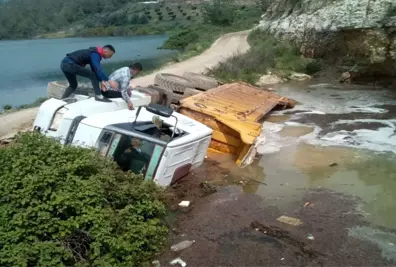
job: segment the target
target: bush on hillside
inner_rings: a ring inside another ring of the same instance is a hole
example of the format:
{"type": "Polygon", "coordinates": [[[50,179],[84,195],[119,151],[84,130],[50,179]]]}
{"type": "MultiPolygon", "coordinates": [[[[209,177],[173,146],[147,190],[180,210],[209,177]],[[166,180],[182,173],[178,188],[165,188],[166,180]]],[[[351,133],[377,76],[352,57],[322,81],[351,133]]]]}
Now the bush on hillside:
{"type": "Polygon", "coordinates": [[[205,22],[215,25],[222,26],[228,26],[232,25],[236,18],[236,13],[237,7],[233,0],[214,0],[203,5],[202,11],[205,22]]]}
{"type": "Polygon", "coordinates": [[[3,106],[3,109],[6,110],[11,110],[12,109],[12,105],[7,104],[3,106]]]}
{"type": "Polygon", "coordinates": [[[297,47],[291,43],[286,41],[280,41],[271,35],[259,30],[254,30],[249,36],[249,42],[251,46],[250,50],[244,54],[238,54],[220,63],[215,67],[209,71],[211,75],[215,76],[221,80],[227,81],[240,80],[251,83],[255,83],[261,75],[272,69],[280,71],[286,74],[291,71],[302,72],[306,72],[307,60],[301,56],[297,47]]]}
{"type": "Polygon", "coordinates": [[[13,144],[0,150],[0,267],[17,267],[90,266],[139,266],[160,250],[168,231],[161,223],[161,218],[165,213],[165,207],[159,199],[161,193],[154,183],[143,181],[142,177],[120,171],[114,162],[99,156],[95,151],[68,146],[62,146],[56,141],[37,134],[20,134],[13,144]]]}
{"type": "Polygon", "coordinates": [[[164,44],[161,48],[168,49],[174,49],[181,50],[188,46],[191,43],[195,42],[199,39],[199,35],[194,31],[190,29],[188,29],[180,32],[176,34],[171,36],[164,44]]]}

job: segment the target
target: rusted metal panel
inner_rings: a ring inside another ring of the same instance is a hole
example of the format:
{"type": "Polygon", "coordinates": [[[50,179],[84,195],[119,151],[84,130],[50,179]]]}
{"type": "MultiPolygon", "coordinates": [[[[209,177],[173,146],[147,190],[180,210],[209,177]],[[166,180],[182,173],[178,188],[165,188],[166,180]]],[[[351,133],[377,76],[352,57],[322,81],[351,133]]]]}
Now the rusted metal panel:
{"type": "Polygon", "coordinates": [[[239,159],[236,161],[241,161],[250,150],[250,146],[254,144],[256,139],[260,135],[262,125],[260,122],[264,116],[276,107],[287,108],[294,107],[296,102],[287,98],[258,88],[245,83],[234,83],[230,84],[225,84],[218,87],[182,100],[181,99],[180,112],[181,113],[201,122],[214,130],[216,134],[212,136],[211,147],[216,150],[237,155],[239,159]]]}
{"type": "Polygon", "coordinates": [[[270,92],[265,91],[245,83],[234,83],[230,84],[225,84],[197,95],[185,99],[181,101],[181,108],[189,109],[197,112],[211,116],[216,120],[239,132],[241,138],[244,143],[252,144],[261,131],[261,124],[257,123],[269,112],[277,106],[292,107],[295,105],[295,101],[289,99],[270,92]]]}

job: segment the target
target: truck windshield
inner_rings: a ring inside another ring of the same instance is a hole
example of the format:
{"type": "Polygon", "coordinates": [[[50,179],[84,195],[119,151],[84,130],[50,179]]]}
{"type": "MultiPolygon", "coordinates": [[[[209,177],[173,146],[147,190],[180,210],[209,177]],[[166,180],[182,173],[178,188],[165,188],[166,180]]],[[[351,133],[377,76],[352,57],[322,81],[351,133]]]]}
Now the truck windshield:
{"type": "Polygon", "coordinates": [[[146,180],[151,180],[155,175],[156,170],[161,158],[164,147],[146,140],[131,136],[129,136],[117,133],[107,132],[103,132],[98,148],[102,155],[105,156],[112,157],[123,171],[130,171],[136,174],[143,174],[146,180]]]}

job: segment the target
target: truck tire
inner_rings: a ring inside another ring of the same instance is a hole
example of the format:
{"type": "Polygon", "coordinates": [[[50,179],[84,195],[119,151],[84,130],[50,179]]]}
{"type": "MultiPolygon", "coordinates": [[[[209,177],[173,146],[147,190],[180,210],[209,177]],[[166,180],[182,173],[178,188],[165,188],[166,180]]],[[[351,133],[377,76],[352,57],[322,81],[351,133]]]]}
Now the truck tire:
{"type": "Polygon", "coordinates": [[[61,99],[63,95],[65,90],[68,86],[68,83],[66,82],[52,81],[54,82],[49,82],[47,86],[47,96],[50,98],[61,99]]]}
{"type": "Polygon", "coordinates": [[[197,94],[202,93],[202,91],[195,89],[191,88],[187,88],[184,93],[183,98],[186,98],[197,94]]]}
{"type": "Polygon", "coordinates": [[[168,89],[174,92],[180,93],[180,94],[184,93],[185,89],[193,87],[192,84],[193,83],[190,79],[180,76],[171,74],[163,73],[159,73],[155,76],[154,81],[154,83],[165,89],[168,89]]]}
{"type": "MultiPolygon", "coordinates": [[[[47,97],[51,98],[60,99],[61,99],[63,95],[65,90],[68,86],[68,82],[58,81],[52,81],[54,82],[49,82],[47,88],[47,97]]],[[[86,95],[88,96],[92,94],[93,94],[93,88],[88,84],[82,84],[75,90],[74,94],[86,95]]]]}
{"type": "Polygon", "coordinates": [[[173,91],[169,90],[170,89],[165,89],[155,85],[149,85],[148,88],[158,91],[161,95],[161,100],[158,104],[168,107],[169,107],[172,102],[173,96],[173,91]]]}
{"type": "Polygon", "coordinates": [[[193,83],[193,87],[199,89],[206,91],[206,90],[218,87],[219,84],[217,80],[213,78],[212,77],[197,73],[191,72],[185,72],[183,75],[183,77],[190,79],[193,83]]]}

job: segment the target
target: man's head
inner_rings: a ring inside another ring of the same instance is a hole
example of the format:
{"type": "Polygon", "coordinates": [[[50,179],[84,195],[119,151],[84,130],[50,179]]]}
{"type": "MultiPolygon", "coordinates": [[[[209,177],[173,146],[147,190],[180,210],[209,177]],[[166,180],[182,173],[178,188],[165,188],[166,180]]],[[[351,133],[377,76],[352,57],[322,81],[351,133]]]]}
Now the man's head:
{"type": "Polygon", "coordinates": [[[129,68],[131,72],[131,73],[134,77],[138,75],[139,75],[139,74],[143,69],[141,64],[139,63],[134,63],[130,65],[129,68]]]}
{"type": "Polygon", "coordinates": [[[131,143],[132,147],[135,148],[140,148],[141,144],[141,143],[140,139],[136,138],[132,138],[131,143]]]}
{"type": "Polygon", "coordinates": [[[103,58],[108,59],[112,57],[115,52],[115,50],[113,46],[111,45],[105,45],[103,48],[103,58]]]}

